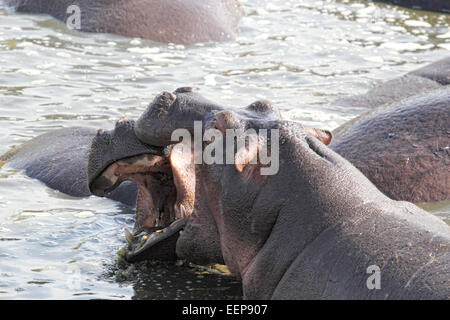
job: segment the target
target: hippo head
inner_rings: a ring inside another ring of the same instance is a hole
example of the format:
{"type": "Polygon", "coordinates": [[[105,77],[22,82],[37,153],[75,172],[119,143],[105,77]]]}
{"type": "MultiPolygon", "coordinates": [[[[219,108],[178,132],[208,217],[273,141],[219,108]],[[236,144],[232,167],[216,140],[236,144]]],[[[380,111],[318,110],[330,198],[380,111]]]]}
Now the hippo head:
{"type": "MultiPolygon", "coordinates": [[[[189,89],[183,88],[172,93],[164,92],[157,97],[135,124],[135,134],[144,143],[164,147],[169,146],[169,158],[177,185],[195,185],[193,210],[187,218],[181,234],[176,243],[176,252],[178,257],[199,263],[216,262],[223,258],[232,271],[238,274],[239,266],[253,255],[251,250],[241,252],[239,261],[229,254],[230,248],[239,248],[242,240],[248,240],[267,231],[272,222],[270,217],[264,217],[264,213],[273,210],[273,206],[277,206],[280,199],[273,200],[268,192],[263,200],[257,196],[270,176],[260,175],[261,170],[268,167],[269,163],[258,160],[259,151],[279,143],[278,138],[270,132],[281,124],[279,110],[267,101],[257,101],[245,108],[239,109],[224,108],[207,101],[198,94],[189,89]],[[240,147],[236,144],[229,148],[226,141],[234,141],[249,130],[253,130],[240,147]],[[200,147],[202,157],[197,162],[196,136],[199,132],[202,136],[200,147]],[[259,222],[252,226],[249,214],[258,209],[259,222]],[[182,137],[182,142],[172,139],[176,130],[184,130],[185,135],[174,135],[182,137]],[[200,131],[194,122],[200,122],[200,131]],[[256,198],[260,203],[255,206],[256,198]],[[219,152],[220,147],[225,151],[219,152]],[[263,130],[265,134],[259,135],[263,130]],[[206,152],[210,157],[205,157],[206,152]]],[[[332,137],[330,132],[318,129],[308,128],[299,124],[295,124],[306,135],[313,136],[328,145],[332,137]]],[[[265,155],[270,158],[271,150],[265,155]]]]}
{"type": "MultiPolygon", "coordinates": [[[[167,151],[160,147],[156,147],[145,144],[138,140],[134,133],[135,122],[129,119],[123,118],[117,122],[114,129],[110,131],[99,130],[91,144],[88,165],[88,181],[90,190],[94,195],[103,196],[118,187],[123,181],[132,181],[138,185],[138,196],[136,204],[136,217],[133,235],[127,232],[127,240],[134,246],[140,243],[136,243],[137,235],[143,231],[153,231],[170,226],[165,233],[157,232],[152,240],[157,242],[170,239],[172,243],[177,237],[177,232],[182,226],[182,222],[171,226],[176,219],[184,216],[191,200],[188,199],[188,192],[177,192],[170,163],[166,155],[167,151]]],[[[163,251],[170,250],[170,246],[160,246],[158,250],[147,254],[160,258],[167,258],[174,257],[175,253],[171,254],[163,251]]],[[[143,259],[140,255],[131,255],[130,259],[143,259]]]]}
{"type": "MultiPolygon", "coordinates": [[[[136,220],[133,233],[126,232],[127,239],[130,244],[126,258],[130,261],[137,261],[149,258],[172,259],[175,255],[174,243],[178,236],[178,232],[185,224],[187,216],[192,212],[193,208],[195,189],[195,178],[193,166],[185,166],[184,163],[192,160],[181,157],[169,157],[170,148],[164,148],[162,143],[157,141],[152,144],[147,144],[138,140],[134,132],[135,122],[128,119],[121,119],[116,124],[114,130],[110,131],[99,130],[97,136],[93,139],[90,150],[88,169],[88,181],[90,190],[94,195],[102,196],[114,190],[124,181],[134,181],[138,187],[138,197],[136,207],[136,220]],[[143,231],[149,231],[150,235],[138,236],[143,231]]],[[[164,141],[164,129],[163,122],[164,112],[159,113],[172,100],[176,100],[176,95],[181,96],[176,102],[181,109],[188,104],[193,108],[202,110],[197,117],[212,110],[221,110],[222,108],[193,93],[191,88],[181,88],[173,93],[161,93],[149,106],[150,114],[160,121],[154,126],[159,126],[161,133],[160,140],[164,141]]],[[[215,249],[207,250],[211,251],[206,260],[213,262],[222,262],[220,251],[215,249]]],[[[146,132],[152,132],[152,127],[145,127],[146,132]]],[[[192,261],[203,262],[204,258],[197,260],[192,258],[192,261]]]]}
{"type": "MultiPolygon", "coordinates": [[[[172,133],[180,128],[186,133],[195,135],[197,128],[195,122],[201,123],[200,134],[212,132],[212,136],[200,145],[201,153],[212,146],[211,140],[216,146],[225,143],[227,130],[266,129],[275,128],[279,122],[280,116],[278,109],[267,101],[257,101],[245,108],[239,109],[224,108],[207,100],[189,88],[180,88],[172,93],[164,92],[157,96],[136,123],[126,120],[120,121],[112,132],[100,132],[92,144],[89,165],[89,182],[92,193],[101,195],[114,189],[124,180],[133,180],[139,185],[139,196],[136,212],[136,220],[135,235],[143,228],[152,231],[157,227],[163,229],[144,237],[142,241],[131,248],[127,255],[128,260],[135,261],[154,257],[155,247],[164,247],[168,256],[176,253],[178,257],[201,264],[210,263],[223,263],[223,252],[228,246],[222,246],[219,225],[222,199],[226,196],[220,188],[225,183],[233,184],[236,177],[249,176],[250,172],[258,171],[267,165],[253,164],[254,155],[266,145],[270,145],[271,135],[256,143],[251,139],[245,142],[244,148],[231,150],[233,159],[239,159],[239,163],[228,165],[200,162],[195,161],[195,145],[190,144],[192,137],[172,141],[172,133]],[[129,147],[122,142],[129,141],[129,147]],[[163,205],[155,206],[155,201],[163,205]],[[176,248],[169,246],[175,243],[176,248]]],[[[327,144],[331,141],[331,132],[304,127],[300,125],[306,132],[327,144]]],[[[242,182],[247,191],[252,180],[246,179],[235,182],[242,182]]],[[[222,153],[223,161],[230,154],[222,153]]],[[[211,152],[215,159],[221,155],[211,152]]]]}

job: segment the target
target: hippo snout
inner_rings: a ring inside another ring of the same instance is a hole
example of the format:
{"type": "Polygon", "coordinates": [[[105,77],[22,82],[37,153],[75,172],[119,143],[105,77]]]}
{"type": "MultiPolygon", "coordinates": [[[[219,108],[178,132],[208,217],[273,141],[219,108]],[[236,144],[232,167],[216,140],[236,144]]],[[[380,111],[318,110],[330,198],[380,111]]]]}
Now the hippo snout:
{"type": "Polygon", "coordinates": [[[176,98],[176,96],[168,91],[165,91],[160,94],[154,99],[153,104],[154,108],[160,109],[161,110],[165,110],[169,109],[171,105],[175,102],[176,98]]]}
{"type": "Polygon", "coordinates": [[[91,143],[88,159],[88,169],[87,171],[89,188],[92,193],[98,196],[103,196],[107,193],[115,188],[120,182],[116,173],[116,166],[110,166],[119,159],[130,158],[146,154],[161,156],[163,155],[163,149],[142,143],[134,134],[135,121],[127,118],[123,118],[116,122],[114,130],[105,131],[100,128],[91,143]]]}

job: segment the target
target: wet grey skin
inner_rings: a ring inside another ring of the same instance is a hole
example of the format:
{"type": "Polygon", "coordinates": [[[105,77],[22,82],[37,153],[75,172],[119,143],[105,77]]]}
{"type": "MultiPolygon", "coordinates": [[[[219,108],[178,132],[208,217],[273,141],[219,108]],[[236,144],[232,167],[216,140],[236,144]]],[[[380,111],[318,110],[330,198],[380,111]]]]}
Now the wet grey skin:
{"type": "Polygon", "coordinates": [[[448,182],[450,178],[449,164],[450,92],[450,57],[409,73],[404,76],[387,82],[363,95],[342,99],[331,104],[343,107],[358,107],[371,109],[333,131],[334,137],[330,147],[349,161],[365,174],[378,188],[392,199],[410,201],[415,203],[450,200],[450,188],[448,182]]]}
{"type": "MultiPolygon", "coordinates": [[[[40,135],[0,156],[0,161],[6,161],[5,167],[21,170],[28,176],[39,180],[49,187],[73,197],[87,197],[92,195],[88,187],[87,176],[88,153],[92,139],[96,136],[97,130],[91,128],[79,127],[70,127],[51,131],[47,133],[40,135]]],[[[137,193],[137,188],[135,184],[131,182],[127,182],[122,184],[115,190],[107,195],[107,197],[130,206],[135,206],[137,193]]]]}
{"type": "Polygon", "coordinates": [[[373,0],[376,2],[382,2],[405,7],[413,9],[417,9],[424,10],[441,12],[446,13],[450,13],[450,2],[447,0],[373,0]]]}
{"type": "MultiPolygon", "coordinates": [[[[280,131],[280,168],[277,174],[265,177],[260,174],[261,163],[240,166],[229,164],[197,164],[193,170],[196,179],[195,206],[177,243],[177,256],[188,260],[202,254],[201,249],[210,247],[206,241],[202,247],[197,244],[214,229],[220,241],[220,251],[231,272],[242,279],[244,297],[248,299],[449,299],[450,295],[450,246],[450,227],[438,218],[408,202],[391,200],[381,192],[353,165],[307,132],[301,124],[279,120],[265,121],[250,120],[231,110],[225,110],[212,117],[205,115],[203,129],[214,128],[222,131],[226,138],[226,129],[272,128],[280,131]],[[370,290],[367,285],[371,266],[380,267],[381,288],[370,290]]],[[[184,108],[182,115],[175,112],[167,114],[165,130],[183,128],[192,132],[191,119],[197,117],[195,109],[191,118],[187,116],[188,111],[184,108]]],[[[158,139],[158,131],[153,131],[147,135],[139,135],[146,144],[158,139]]],[[[159,125],[159,118],[141,118],[136,125],[143,121],[150,127],[159,125]]],[[[254,148],[250,145],[234,152],[250,153],[254,148]]],[[[174,154],[174,147],[170,156],[175,161],[183,154],[174,154]]],[[[190,164],[180,159],[179,166],[190,164]]],[[[255,142],[271,144],[270,140],[255,142]]]]}
{"type": "Polygon", "coordinates": [[[77,5],[80,13],[79,31],[102,33],[111,33],[129,37],[138,37],[164,43],[187,44],[212,41],[228,41],[234,39],[238,31],[238,24],[244,13],[242,8],[237,0],[179,0],[175,1],[157,0],[80,0],[76,1],[70,0],[3,0],[7,5],[22,13],[48,14],[64,23],[68,22],[76,28],[75,11],[67,9],[72,5],[77,5]]]}

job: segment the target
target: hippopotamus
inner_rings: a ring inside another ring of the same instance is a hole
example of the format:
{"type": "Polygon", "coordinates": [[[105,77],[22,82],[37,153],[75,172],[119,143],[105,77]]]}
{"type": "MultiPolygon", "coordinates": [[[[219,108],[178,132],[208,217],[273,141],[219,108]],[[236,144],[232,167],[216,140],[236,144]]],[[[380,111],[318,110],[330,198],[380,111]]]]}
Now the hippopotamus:
{"type": "Polygon", "coordinates": [[[341,106],[362,107],[370,110],[333,131],[334,137],[330,147],[335,151],[348,160],[367,176],[380,190],[393,199],[415,202],[430,202],[450,199],[450,190],[448,182],[450,178],[449,165],[449,143],[450,85],[450,57],[449,57],[387,82],[365,94],[339,100],[333,104],[341,106]]]}
{"type": "MultiPolygon", "coordinates": [[[[160,159],[159,167],[155,166],[154,158],[148,158],[146,154],[138,157],[128,157],[124,160],[119,161],[117,157],[110,157],[109,154],[123,154],[122,145],[105,143],[100,134],[93,140],[89,154],[88,173],[88,182],[90,190],[93,194],[100,196],[105,195],[107,190],[112,190],[125,181],[133,181],[137,183],[140,195],[146,195],[139,198],[136,208],[136,225],[133,233],[125,233],[130,244],[125,258],[130,262],[134,262],[148,259],[171,260],[176,259],[175,248],[180,230],[186,227],[184,217],[189,216],[194,207],[195,191],[195,177],[192,163],[190,170],[186,170],[185,165],[181,160],[184,154],[167,148],[165,163],[164,157],[160,159]],[[160,181],[164,181],[174,187],[165,192],[161,192],[160,181]],[[150,232],[150,235],[140,236],[142,231],[150,232]],[[174,203],[165,199],[175,199],[174,203]],[[174,153],[181,156],[174,158],[174,153]],[[167,170],[167,164],[172,170],[167,170]],[[167,203],[162,207],[161,202],[167,203]]],[[[177,109],[170,110],[178,116],[190,118],[190,124],[202,119],[205,114],[211,114],[227,108],[208,100],[189,87],[175,89],[174,94],[166,92],[157,96],[151,104],[154,108],[148,108],[146,116],[159,118],[173,98],[177,97],[177,109]]],[[[201,254],[191,256],[190,261],[200,264],[213,263],[223,263],[222,255],[220,251],[217,232],[212,224],[201,222],[206,217],[200,217],[198,223],[211,226],[210,230],[198,235],[195,241],[182,244],[190,247],[190,251],[199,250],[201,254]]],[[[235,109],[236,112],[247,117],[263,119],[269,121],[280,118],[280,111],[268,101],[262,100],[253,103],[243,109],[235,109]]],[[[152,145],[156,148],[164,145],[166,140],[171,139],[171,132],[165,129],[164,116],[162,121],[149,127],[141,122],[141,134],[148,134],[157,132],[160,141],[152,145]]],[[[332,136],[331,131],[303,126],[306,131],[327,144],[331,141],[332,136]]],[[[184,159],[189,163],[193,159],[184,159]]]]}
{"type": "MultiPolygon", "coordinates": [[[[255,103],[257,113],[250,107],[240,112],[230,109],[215,109],[192,91],[182,89],[171,93],[165,92],[157,97],[135,124],[134,129],[137,138],[146,144],[168,148],[168,156],[173,170],[178,176],[176,184],[194,205],[182,215],[168,217],[161,234],[183,229],[176,242],[177,257],[189,260],[209,260],[212,246],[219,251],[230,271],[242,280],[244,298],[251,299],[448,299],[450,295],[449,271],[450,255],[450,227],[437,217],[408,202],[392,200],[382,193],[352,164],[327,146],[330,141],[329,135],[318,134],[298,123],[286,121],[265,114],[274,115],[274,108],[268,103],[255,103]],[[215,162],[193,161],[197,154],[188,148],[195,144],[196,134],[206,135],[211,129],[215,134],[200,143],[200,153],[205,154],[212,144],[224,147],[215,162]],[[279,160],[278,171],[263,175],[267,166],[264,155],[260,151],[265,149],[279,160]],[[167,133],[180,128],[190,134],[175,142],[167,133]],[[243,145],[234,144],[234,140],[247,132],[251,132],[243,145]],[[200,119],[201,131],[195,122],[200,119]],[[195,176],[195,187],[191,181],[195,176]]],[[[121,178],[114,177],[107,169],[90,176],[91,185],[101,180],[104,189],[95,192],[112,190],[121,178]]],[[[132,171],[144,172],[145,165],[132,171]]],[[[155,243],[152,234],[147,241],[155,243]]]]}
{"type": "Polygon", "coordinates": [[[75,0],[4,0],[7,5],[14,8],[17,12],[47,14],[65,23],[70,27],[79,31],[117,34],[122,36],[143,38],[165,43],[186,44],[213,41],[224,41],[233,39],[237,33],[238,24],[244,12],[237,0],[175,0],[171,1],[163,0],[75,0]]]}
{"type": "MultiPolygon", "coordinates": [[[[0,161],[7,161],[6,167],[23,170],[25,174],[32,178],[36,178],[44,183],[49,187],[74,197],[86,197],[92,195],[88,187],[87,178],[88,153],[92,141],[97,134],[97,130],[85,127],[70,127],[54,130],[38,136],[6,153],[0,157],[0,161]]],[[[162,154],[162,149],[145,145],[139,142],[134,135],[126,135],[122,132],[119,136],[112,135],[113,142],[125,146],[124,154],[110,155],[120,158],[124,155],[134,156],[143,153],[154,155],[162,154]]],[[[118,201],[130,206],[135,206],[137,193],[137,188],[134,182],[127,182],[122,184],[115,190],[106,196],[118,201]]],[[[124,125],[119,121],[116,128],[124,125]]],[[[102,134],[107,135],[108,131],[102,134]]]]}
{"type": "Polygon", "coordinates": [[[414,9],[426,10],[430,11],[445,12],[450,13],[450,4],[448,0],[375,0],[373,1],[387,3],[401,6],[414,9]]]}

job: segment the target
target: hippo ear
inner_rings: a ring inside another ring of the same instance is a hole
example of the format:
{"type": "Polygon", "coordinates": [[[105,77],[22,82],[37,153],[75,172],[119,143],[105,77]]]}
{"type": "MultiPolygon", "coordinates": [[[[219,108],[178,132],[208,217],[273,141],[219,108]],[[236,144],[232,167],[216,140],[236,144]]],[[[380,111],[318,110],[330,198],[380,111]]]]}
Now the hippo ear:
{"type": "Polygon", "coordinates": [[[327,130],[315,128],[312,128],[304,126],[305,129],[307,134],[316,138],[326,145],[329,145],[331,142],[333,138],[333,133],[327,130]]]}
{"type": "Polygon", "coordinates": [[[239,172],[243,172],[246,166],[250,164],[257,164],[257,156],[259,152],[262,147],[262,143],[258,137],[251,134],[248,138],[248,142],[247,146],[243,146],[238,150],[235,155],[235,167],[239,172]]]}

